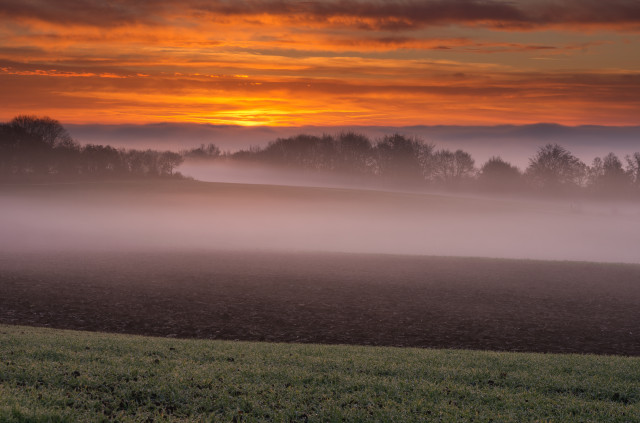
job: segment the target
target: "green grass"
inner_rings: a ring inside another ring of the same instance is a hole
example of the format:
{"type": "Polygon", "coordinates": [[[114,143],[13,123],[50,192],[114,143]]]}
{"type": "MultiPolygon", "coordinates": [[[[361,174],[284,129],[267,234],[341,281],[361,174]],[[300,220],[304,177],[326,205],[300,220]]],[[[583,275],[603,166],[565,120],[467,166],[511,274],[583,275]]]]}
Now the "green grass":
{"type": "Polygon", "coordinates": [[[98,421],[221,421],[225,422],[280,421],[359,421],[590,422],[640,422],[640,358],[578,355],[529,354],[465,351],[181,340],[77,332],[13,326],[0,326],[0,421],[33,422],[98,421]]]}

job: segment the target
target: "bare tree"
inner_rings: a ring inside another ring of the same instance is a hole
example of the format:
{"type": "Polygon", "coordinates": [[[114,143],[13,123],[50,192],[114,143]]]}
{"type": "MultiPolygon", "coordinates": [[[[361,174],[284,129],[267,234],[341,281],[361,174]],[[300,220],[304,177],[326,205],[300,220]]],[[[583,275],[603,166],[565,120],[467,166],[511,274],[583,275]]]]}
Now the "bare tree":
{"type": "Polygon", "coordinates": [[[525,174],[533,186],[538,189],[549,191],[556,191],[563,190],[567,188],[582,186],[585,182],[587,171],[587,166],[581,161],[564,148],[556,144],[549,144],[540,148],[534,158],[531,158],[525,174]]]}
{"type": "Polygon", "coordinates": [[[596,157],[588,170],[588,185],[590,189],[600,194],[618,194],[627,190],[631,183],[631,174],[624,169],[622,162],[614,153],[610,153],[603,158],[596,157]]]}
{"type": "Polygon", "coordinates": [[[631,155],[627,155],[626,158],[627,165],[626,168],[627,173],[630,175],[631,181],[634,185],[636,187],[640,188],[640,152],[636,152],[631,155]]]}
{"type": "Polygon", "coordinates": [[[457,150],[453,152],[449,150],[439,150],[434,154],[433,161],[433,176],[436,181],[448,185],[456,185],[465,180],[472,178],[475,174],[476,170],[474,166],[475,162],[470,154],[462,150],[457,150]]]}
{"type": "Polygon", "coordinates": [[[617,191],[626,189],[630,180],[630,179],[627,173],[624,169],[621,160],[612,152],[603,158],[604,180],[605,185],[610,189],[617,190],[617,191]]]}
{"type": "Polygon", "coordinates": [[[422,176],[425,181],[432,182],[434,175],[434,152],[435,146],[430,143],[420,143],[417,150],[417,154],[418,162],[421,168],[422,176]]]}
{"type": "Polygon", "coordinates": [[[591,166],[588,167],[587,172],[587,185],[591,188],[597,187],[602,179],[604,174],[604,166],[603,161],[601,157],[595,157],[592,162],[591,166]]]}
{"type": "Polygon", "coordinates": [[[59,121],[46,117],[39,117],[28,115],[21,115],[14,118],[9,124],[15,128],[19,128],[38,139],[51,148],[60,147],[71,146],[75,144],[73,140],[69,134],[59,121]]]}
{"type": "Polygon", "coordinates": [[[174,174],[174,169],[178,166],[184,161],[183,157],[179,154],[174,152],[168,151],[159,154],[158,159],[158,167],[160,175],[168,175],[170,176],[174,174]]]}

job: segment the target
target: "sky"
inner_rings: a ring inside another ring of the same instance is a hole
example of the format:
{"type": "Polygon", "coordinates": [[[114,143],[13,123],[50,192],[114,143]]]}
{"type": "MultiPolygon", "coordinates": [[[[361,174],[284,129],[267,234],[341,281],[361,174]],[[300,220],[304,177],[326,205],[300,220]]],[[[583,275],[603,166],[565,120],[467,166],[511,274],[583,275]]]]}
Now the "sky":
{"type": "Polygon", "coordinates": [[[550,122],[565,125],[638,126],[640,111],[640,0],[395,0],[329,0],[307,1],[275,0],[0,0],[0,121],[6,121],[19,114],[47,115],[69,124],[151,124],[160,122],[255,126],[444,125],[518,125],[550,122]]]}

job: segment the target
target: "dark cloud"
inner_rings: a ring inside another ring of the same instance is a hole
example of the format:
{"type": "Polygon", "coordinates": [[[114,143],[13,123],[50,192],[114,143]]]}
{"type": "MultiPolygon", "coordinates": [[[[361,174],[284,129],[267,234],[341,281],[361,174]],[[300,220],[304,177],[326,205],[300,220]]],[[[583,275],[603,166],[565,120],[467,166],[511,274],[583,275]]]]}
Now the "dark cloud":
{"type": "Polygon", "coordinates": [[[147,1],[115,0],[107,2],[100,0],[26,0],[18,2],[11,0],[0,0],[0,16],[7,18],[31,18],[63,24],[74,23],[96,26],[114,26],[134,23],[161,24],[167,23],[172,16],[190,14],[194,16],[206,13],[213,17],[272,15],[299,22],[310,21],[368,29],[398,30],[445,24],[484,25],[505,29],[542,27],[552,25],[602,25],[616,28],[640,25],[640,3],[636,0],[522,0],[516,1],[494,0],[430,0],[425,1],[337,0],[304,1],[282,0],[151,0],[147,1]]]}
{"type": "Polygon", "coordinates": [[[552,25],[593,25],[640,24],[640,3],[636,0],[610,0],[605,2],[598,0],[522,0],[518,1],[486,0],[376,1],[351,0],[331,1],[240,0],[193,3],[194,7],[220,14],[267,14],[289,16],[305,16],[311,19],[322,20],[341,18],[351,19],[350,23],[361,28],[394,30],[452,23],[471,25],[487,25],[504,28],[522,28],[552,25]]]}
{"type": "Polygon", "coordinates": [[[196,6],[205,10],[226,15],[233,14],[268,14],[286,16],[300,16],[317,21],[339,18],[353,20],[345,23],[365,29],[383,29],[394,30],[431,24],[439,24],[451,22],[471,22],[481,20],[526,21],[526,16],[517,8],[507,3],[492,1],[459,0],[449,1],[365,1],[309,1],[305,2],[258,0],[246,0],[229,2],[220,1],[196,6]]]}
{"type": "Polygon", "coordinates": [[[0,16],[11,18],[34,19],[61,24],[78,24],[94,26],[106,26],[127,24],[142,20],[146,2],[119,1],[75,0],[26,0],[22,1],[0,0],[0,16]]]}

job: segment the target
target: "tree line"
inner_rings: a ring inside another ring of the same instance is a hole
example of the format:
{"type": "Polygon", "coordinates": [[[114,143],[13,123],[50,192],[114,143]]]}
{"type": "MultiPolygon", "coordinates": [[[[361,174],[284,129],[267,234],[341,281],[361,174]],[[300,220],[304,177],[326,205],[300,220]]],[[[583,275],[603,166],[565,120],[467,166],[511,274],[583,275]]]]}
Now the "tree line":
{"type": "Polygon", "coordinates": [[[548,193],[552,194],[585,193],[600,195],[640,195],[640,151],[624,157],[624,162],[613,153],[594,159],[591,165],[587,165],[562,146],[555,144],[550,144],[540,147],[524,171],[495,155],[478,168],[470,153],[461,150],[437,149],[434,145],[413,137],[397,134],[386,136],[374,143],[364,135],[346,131],[335,136],[328,135],[316,136],[304,134],[275,140],[263,148],[257,147],[232,153],[222,153],[214,144],[187,152],[186,157],[223,158],[313,170],[337,172],[347,175],[376,180],[384,184],[400,184],[407,186],[475,190],[548,193]]]}
{"type": "Polygon", "coordinates": [[[584,193],[606,196],[640,196],[640,151],[630,154],[621,159],[613,153],[595,158],[589,166],[560,145],[550,144],[540,147],[524,171],[497,156],[493,157],[478,167],[470,154],[462,150],[439,149],[417,138],[394,133],[373,143],[367,136],[353,132],[318,136],[303,134],[274,140],[265,146],[225,153],[212,143],[178,153],[169,151],[118,149],[108,146],[90,144],[82,146],[75,141],[58,121],[50,118],[22,115],[0,125],[0,180],[20,180],[92,178],[127,178],[182,177],[175,169],[186,159],[224,159],[300,169],[335,173],[358,182],[418,188],[422,187],[513,192],[535,192],[555,194],[584,193]]]}
{"type": "Polygon", "coordinates": [[[58,121],[47,117],[39,117],[22,115],[16,117],[9,122],[0,124],[0,179],[12,181],[55,179],[61,180],[82,178],[91,179],[116,178],[127,178],[180,177],[174,170],[183,160],[182,155],[169,151],[160,152],[154,150],[116,149],[110,146],[96,145],[91,144],[82,146],[76,142],[58,121]]]}

